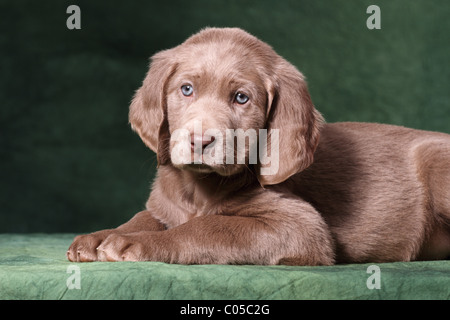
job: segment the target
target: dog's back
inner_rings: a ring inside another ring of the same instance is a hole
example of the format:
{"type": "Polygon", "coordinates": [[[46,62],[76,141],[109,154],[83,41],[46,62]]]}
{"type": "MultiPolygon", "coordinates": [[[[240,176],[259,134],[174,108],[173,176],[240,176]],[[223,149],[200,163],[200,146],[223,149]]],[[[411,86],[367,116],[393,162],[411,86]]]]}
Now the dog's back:
{"type": "Polygon", "coordinates": [[[387,261],[418,259],[429,255],[426,243],[442,242],[439,257],[444,258],[450,254],[450,195],[450,135],[410,129],[398,126],[364,123],[336,123],[325,125],[322,130],[320,142],[315,155],[314,162],[309,168],[293,177],[294,184],[290,183],[292,191],[314,205],[317,210],[323,215],[336,240],[337,256],[340,261],[372,261],[374,256],[387,261]]]}

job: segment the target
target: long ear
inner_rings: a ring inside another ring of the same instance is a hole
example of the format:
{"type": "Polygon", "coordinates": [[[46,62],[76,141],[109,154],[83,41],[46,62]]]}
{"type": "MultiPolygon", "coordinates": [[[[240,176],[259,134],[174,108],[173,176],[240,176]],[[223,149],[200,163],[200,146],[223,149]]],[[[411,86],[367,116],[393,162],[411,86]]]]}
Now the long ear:
{"type": "Polygon", "coordinates": [[[170,49],[158,53],[153,56],[150,68],[144,80],[142,85],[137,91],[131,103],[129,113],[129,121],[133,130],[137,132],[146,145],[157,154],[158,160],[158,164],[165,164],[169,160],[168,153],[168,142],[170,138],[166,116],[166,85],[176,68],[176,64],[173,59],[174,53],[174,49],[170,49]]]}
{"type": "Polygon", "coordinates": [[[313,161],[314,153],[319,141],[320,129],[323,122],[322,116],[314,107],[303,76],[295,67],[283,59],[280,59],[280,63],[276,68],[275,74],[268,89],[268,116],[267,125],[268,135],[267,148],[269,153],[278,151],[278,155],[270,154],[271,164],[260,164],[258,171],[258,180],[262,186],[276,184],[284,181],[293,175],[307,168],[313,161]],[[274,129],[278,129],[278,137],[275,133],[274,129]]]}

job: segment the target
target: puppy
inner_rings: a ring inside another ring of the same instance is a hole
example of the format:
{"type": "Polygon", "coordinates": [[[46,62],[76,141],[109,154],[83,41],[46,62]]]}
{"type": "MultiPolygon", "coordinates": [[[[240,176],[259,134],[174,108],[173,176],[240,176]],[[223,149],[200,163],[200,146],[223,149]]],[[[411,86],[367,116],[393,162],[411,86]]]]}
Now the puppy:
{"type": "Polygon", "coordinates": [[[416,130],[390,125],[359,123],[324,124],[321,115],[314,107],[303,76],[296,68],[274,52],[270,46],[242,30],[233,28],[208,28],[194,35],[177,47],[154,54],[147,76],[130,105],[129,119],[132,126],[147,146],[157,154],[158,170],[146,208],[118,228],[77,236],[67,252],[70,261],[160,261],[170,263],[193,264],[330,265],[337,263],[383,262],[446,258],[450,253],[450,135],[416,130]]]}

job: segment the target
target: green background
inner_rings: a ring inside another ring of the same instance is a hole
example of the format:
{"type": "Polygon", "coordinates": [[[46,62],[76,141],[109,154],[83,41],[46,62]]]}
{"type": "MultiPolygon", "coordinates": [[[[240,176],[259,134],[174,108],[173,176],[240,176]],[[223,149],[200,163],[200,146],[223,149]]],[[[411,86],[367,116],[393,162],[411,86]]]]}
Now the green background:
{"type": "Polygon", "coordinates": [[[175,46],[205,26],[235,26],[243,28],[267,42],[281,55],[298,67],[306,75],[314,103],[328,121],[365,121],[390,123],[416,128],[450,133],[450,42],[450,0],[411,0],[271,1],[266,0],[190,1],[63,1],[59,0],[31,1],[0,1],[0,232],[87,232],[116,226],[127,220],[144,206],[155,171],[156,163],[155,156],[129,128],[127,116],[130,99],[147,72],[148,58],[157,51],[175,46]],[[66,29],[67,7],[76,3],[81,9],[81,30],[66,29]],[[368,30],[366,8],[374,3],[381,8],[381,30],[368,30]]]}

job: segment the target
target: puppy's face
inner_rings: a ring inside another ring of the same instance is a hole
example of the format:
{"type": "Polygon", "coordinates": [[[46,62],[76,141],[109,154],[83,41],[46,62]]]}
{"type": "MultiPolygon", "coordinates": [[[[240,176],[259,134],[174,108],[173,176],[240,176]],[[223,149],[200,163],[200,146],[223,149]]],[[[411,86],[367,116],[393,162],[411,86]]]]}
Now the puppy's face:
{"type": "Polygon", "coordinates": [[[314,108],[302,74],[293,66],[274,52],[270,46],[242,30],[233,28],[208,28],[194,35],[175,48],[159,52],[152,57],[152,62],[146,77],[131,103],[129,118],[133,128],[150,148],[157,153],[159,165],[172,165],[180,169],[203,173],[216,173],[223,176],[228,176],[253,168],[261,185],[280,183],[311,164],[318,141],[322,117],[314,108]]]}
{"type": "MultiPolygon", "coordinates": [[[[241,54],[248,49],[233,43],[223,44],[206,44],[194,46],[180,53],[179,62],[167,85],[167,114],[169,130],[171,138],[169,151],[172,164],[179,168],[203,173],[214,172],[224,176],[235,174],[245,169],[249,164],[249,153],[257,152],[259,130],[264,128],[266,122],[268,95],[264,80],[257,70],[263,62],[258,60],[258,56],[246,56],[241,54]]],[[[252,158],[257,155],[253,153],[252,158]]]]}

